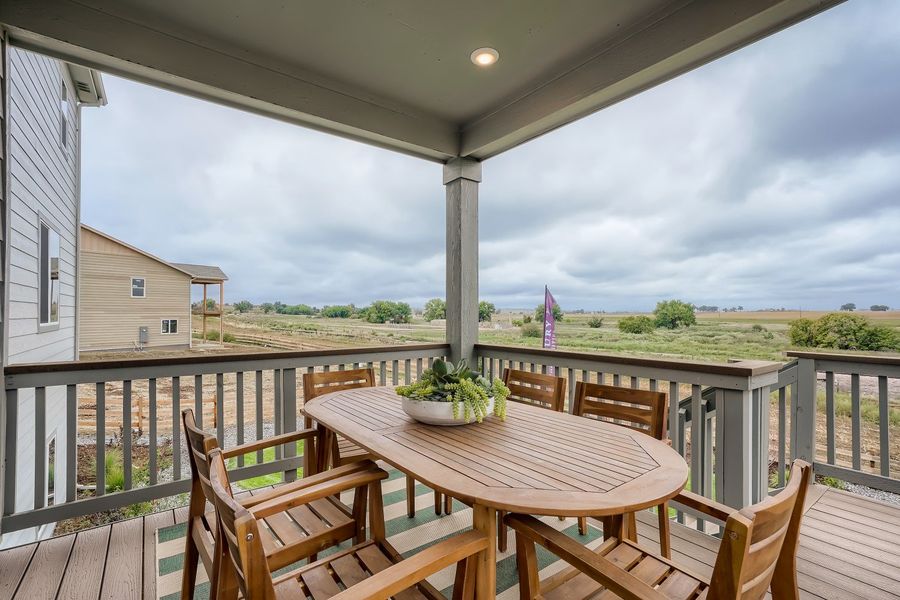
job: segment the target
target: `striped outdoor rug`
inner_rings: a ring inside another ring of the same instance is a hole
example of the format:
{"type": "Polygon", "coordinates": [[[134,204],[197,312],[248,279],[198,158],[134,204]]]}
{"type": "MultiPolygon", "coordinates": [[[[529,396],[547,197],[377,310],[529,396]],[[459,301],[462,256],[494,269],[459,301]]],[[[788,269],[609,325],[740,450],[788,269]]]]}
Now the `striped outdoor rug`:
{"type": "MultiPolygon", "coordinates": [[[[401,472],[388,468],[391,477],[383,483],[386,528],[389,542],[406,557],[456,533],[471,528],[473,511],[462,503],[455,502],[453,514],[440,517],[434,514],[432,490],[420,484],[416,487],[416,516],[411,519],[406,516],[405,478],[401,472]]],[[[156,533],[157,581],[157,598],[165,600],[178,600],[180,590],[186,525],[180,524],[159,529],[156,533]]],[[[513,600],[518,598],[518,576],[515,562],[513,533],[509,531],[509,551],[497,555],[497,591],[499,600],[513,600]]],[[[592,526],[586,536],[579,536],[576,519],[572,518],[561,521],[555,517],[544,517],[544,522],[593,548],[602,541],[602,533],[592,526]]],[[[538,556],[542,579],[567,566],[553,555],[538,546],[538,556]]],[[[455,566],[429,577],[429,582],[450,598],[455,566]]],[[[195,598],[204,600],[208,598],[208,579],[201,564],[199,571],[195,598]]],[[[341,498],[348,504],[353,500],[351,491],[341,498]]]]}

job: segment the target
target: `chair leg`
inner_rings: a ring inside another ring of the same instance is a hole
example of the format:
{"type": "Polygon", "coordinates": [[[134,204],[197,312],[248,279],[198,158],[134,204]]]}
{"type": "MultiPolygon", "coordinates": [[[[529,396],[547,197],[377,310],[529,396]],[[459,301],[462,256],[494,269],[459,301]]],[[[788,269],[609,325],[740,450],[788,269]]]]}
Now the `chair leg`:
{"type": "Polygon", "coordinates": [[[497,511],[497,518],[498,542],[497,546],[499,552],[506,552],[508,546],[507,541],[507,527],[504,520],[506,513],[505,511],[497,511]]]}
{"type": "Polygon", "coordinates": [[[442,493],[436,490],[434,492],[434,506],[435,514],[439,516],[442,514],[442,493]]]}
{"type": "Polygon", "coordinates": [[[444,513],[448,515],[452,514],[452,508],[453,498],[448,495],[444,495],[444,513]]]}
{"type": "Polygon", "coordinates": [[[578,531],[581,536],[586,535],[588,531],[587,517],[578,517],[578,531]]]}
{"type": "Polygon", "coordinates": [[[625,518],[626,524],[626,531],[628,539],[633,542],[637,544],[637,539],[636,512],[631,512],[626,514],[625,518]]]}
{"type": "Polygon", "coordinates": [[[661,553],[663,557],[671,559],[670,521],[668,513],[668,503],[665,502],[657,507],[659,528],[659,532],[661,553]]]}
{"type": "Polygon", "coordinates": [[[457,562],[457,567],[453,590],[452,600],[471,600],[474,598],[475,584],[475,570],[477,567],[476,556],[470,556],[457,562]]]}
{"type": "Polygon", "coordinates": [[[540,598],[540,584],[538,572],[538,565],[536,553],[535,544],[526,538],[517,531],[515,535],[516,553],[516,559],[519,576],[520,592],[520,599],[525,600],[530,600],[540,598]]]}
{"type": "Polygon", "coordinates": [[[406,492],[407,514],[408,518],[413,518],[415,515],[415,481],[412,477],[408,476],[406,478],[406,492]]]}
{"type": "Polygon", "coordinates": [[[193,599],[199,560],[199,553],[193,539],[191,521],[189,520],[187,533],[183,566],[182,587],[181,598],[187,600],[193,599]]]}
{"type": "Polygon", "coordinates": [[[362,486],[355,489],[352,510],[352,516],[355,522],[355,528],[354,543],[357,544],[364,542],[366,539],[366,512],[368,500],[367,496],[369,492],[368,487],[362,486]]]}

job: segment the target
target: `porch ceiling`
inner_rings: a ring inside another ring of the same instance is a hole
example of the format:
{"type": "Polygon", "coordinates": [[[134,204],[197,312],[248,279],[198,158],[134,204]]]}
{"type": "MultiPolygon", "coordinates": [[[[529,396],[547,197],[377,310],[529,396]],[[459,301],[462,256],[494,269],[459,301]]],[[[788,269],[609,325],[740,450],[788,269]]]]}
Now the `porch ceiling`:
{"type": "Polygon", "coordinates": [[[432,2],[425,5],[418,0],[367,3],[342,0],[273,3],[232,0],[4,0],[0,5],[0,22],[8,25],[17,43],[83,64],[441,162],[456,155],[484,159],[632,95],[830,7],[842,0],[563,0],[551,3],[541,0],[432,2]],[[470,64],[469,53],[486,45],[500,51],[500,62],[485,70],[470,64]]]}

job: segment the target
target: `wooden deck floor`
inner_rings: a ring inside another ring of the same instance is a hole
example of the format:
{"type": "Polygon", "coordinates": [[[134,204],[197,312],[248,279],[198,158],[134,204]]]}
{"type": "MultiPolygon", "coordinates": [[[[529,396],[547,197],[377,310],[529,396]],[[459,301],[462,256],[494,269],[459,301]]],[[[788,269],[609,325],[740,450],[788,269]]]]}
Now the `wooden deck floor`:
{"type": "MultiPolygon", "coordinates": [[[[134,598],[155,598],[155,529],[185,520],[186,508],[180,508],[79,532],[0,552],[0,599],[40,600],[45,598],[126,600],[134,598]]],[[[798,561],[803,598],[874,600],[900,598],[900,508],[844,492],[817,486],[809,494],[798,561]]],[[[672,529],[673,559],[702,575],[708,575],[714,563],[718,542],[713,538],[675,524],[672,529]]],[[[652,549],[656,538],[655,518],[649,513],[639,519],[640,540],[652,549]]]]}

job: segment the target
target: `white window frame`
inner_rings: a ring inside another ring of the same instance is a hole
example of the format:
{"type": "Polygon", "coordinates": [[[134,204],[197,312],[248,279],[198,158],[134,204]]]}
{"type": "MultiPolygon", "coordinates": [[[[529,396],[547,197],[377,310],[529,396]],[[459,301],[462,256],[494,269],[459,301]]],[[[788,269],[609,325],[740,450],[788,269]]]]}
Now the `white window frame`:
{"type": "Polygon", "coordinates": [[[170,318],[168,319],[162,319],[160,329],[161,335],[178,335],[178,318],[170,318]],[[176,331],[171,331],[171,325],[174,321],[176,331]],[[165,324],[168,323],[168,332],[166,329],[165,324]]]}
{"type": "Polygon", "coordinates": [[[38,221],[38,333],[57,330],[60,326],[61,290],[61,275],[60,270],[62,237],[56,227],[44,215],[38,214],[38,221]],[[49,243],[51,232],[58,238],[59,242],[57,261],[57,290],[58,294],[56,320],[51,320],[53,295],[52,274],[52,255],[49,243]],[[48,232],[47,265],[41,264],[43,251],[43,231],[45,227],[48,232]],[[43,304],[46,300],[47,306],[47,321],[43,321],[43,304]],[[50,278],[45,289],[43,268],[46,268],[46,275],[50,278]],[[45,300],[43,296],[45,292],[48,296],[45,300]]]}
{"type": "Polygon", "coordinates": [[[138,299],[143,299],[147,297],[147,282],[145,277],[141,276],[132,276],[130,279],[130,297],[138,299]],[[134,281],[138,279],[143,282],[142,290],[143,288],[143,295],[134,295],[134,287],[135,289],[134,281]]]}

